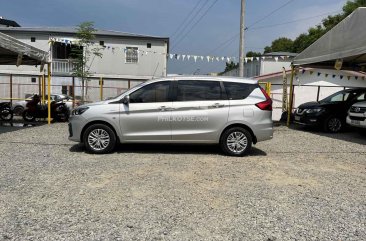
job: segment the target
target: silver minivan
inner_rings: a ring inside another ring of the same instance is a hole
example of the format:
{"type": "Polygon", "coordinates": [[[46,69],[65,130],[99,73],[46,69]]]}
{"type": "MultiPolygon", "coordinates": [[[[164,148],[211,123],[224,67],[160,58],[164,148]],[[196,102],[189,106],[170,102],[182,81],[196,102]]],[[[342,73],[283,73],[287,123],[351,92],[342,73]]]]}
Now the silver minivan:
{"type": "Polygon", "coordinates": [[[115,98],[100,102],[84,105],[74,109],[69,121],[69,139],[78,142],[83,142],[88,152],[99,154],[112,152],[117,143],[184,143],[219,144],[224,153],[235,156],[243,156],[250,151],[252,144],[273,138],[272,101],[265,91],[253,80],[240,78],[218,77],[177,76],[173,77],[151,80],[140,84],[128,90],[115,98]]]}

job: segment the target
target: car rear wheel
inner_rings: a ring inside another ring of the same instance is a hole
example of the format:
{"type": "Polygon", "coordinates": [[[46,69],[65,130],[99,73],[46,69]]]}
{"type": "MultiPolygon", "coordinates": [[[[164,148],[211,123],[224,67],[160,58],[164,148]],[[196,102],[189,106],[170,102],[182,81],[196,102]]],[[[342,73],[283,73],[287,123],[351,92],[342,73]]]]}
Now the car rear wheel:
{"type": "Polygon", "coordinates": [[[103,154],[112,152],[116,144],[116,136],[114,132],[111,128],[106,125],[102,124],[94,124],[87,128],[85,132],[83,140],[86,148],[88,152],[96,154],[103,154]]]}
{"type": "Polygon", "coordinates": [[[328,132],[335,133],[340,132],[342,129],[344,125],[342,119],[338,117],[332,116],[326,120],[324,124],[324,130],[328,132]]]}
{"type": "Polygon", "coordinates": [[[234,127],[225,131],[222,135],[220,141],[220,146],[224,153],[231,156],[243,156],[249,152],[251,148],[252,144],[252,137],[250,133],[245,129],[240,127],[234,127]]]}

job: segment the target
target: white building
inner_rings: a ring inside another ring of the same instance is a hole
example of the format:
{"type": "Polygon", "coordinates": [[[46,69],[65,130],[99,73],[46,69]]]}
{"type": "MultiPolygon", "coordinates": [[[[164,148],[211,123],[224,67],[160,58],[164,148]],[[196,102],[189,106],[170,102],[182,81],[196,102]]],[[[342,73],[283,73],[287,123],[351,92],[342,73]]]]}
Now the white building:
{"type": "MultiPolygon", "coordinates": [[[[103,58],[95,57],[91,57],[89,63],[92,79],[88,83],[88,95],[91,102],[99,99],[99,80],[102,76],[104,87],[104,97],[115,96],[125,89],[148,79],[166,76],[167,70],[167,55],[169,51],[169,38],[102,30],[99,30],[94,33],[96,37],[93,47],[100,47],[103,58]]],[[[63,27],[59,28],[53,27],[40,28],[20,27],[0,27],[0,31],[21,41],[37,48],[51,53],[52,59],[52,93],[60,93],[71,94],[73,62],[70,56],[72,47],[76,41],[76,29],[63,27]],[[48,43],[53,40],[52,46],[48,43]]],[[[38,76],[41,75],[39,67],[25,66],[16,67],[14,66],[0,66],[0,90],[0,98],[10,96],[6,93],[7,89],[1,87],[9,83],[9,76],[12,75],[13,86],[13,97],[22,98],[31,93],[38,93],[39,80],[38,76]]],[[[80,85],[79,80],[74,78],[74,82],[76,86],[80,85]]],[[[75,95],[80,95],[80,89],[75,88],[75,95]]]]}
{"type": "MultiPolygon", "coordinates": [[[[244,77],[252,78],[252,77],[264,75],[281,71],[284,67],[287,70],[291,69],[291,63],[293,59],[297,54],[285,52],[276,52],[272,53],[267,53],[260,57],[246,58],[246,62],[244,65],[244,77]]],[[[221,75],[226,76],[239,76],[239,68],[235,69],[227,72],[221,75]]]]}

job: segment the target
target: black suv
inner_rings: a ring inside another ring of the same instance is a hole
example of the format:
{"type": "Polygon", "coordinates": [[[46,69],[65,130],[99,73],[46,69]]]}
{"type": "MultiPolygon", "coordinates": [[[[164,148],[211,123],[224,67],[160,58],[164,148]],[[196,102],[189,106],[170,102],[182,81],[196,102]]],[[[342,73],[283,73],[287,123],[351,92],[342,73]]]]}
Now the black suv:
{"type": "Polygon", "coordinates": [[[346,121],[347,112],[351,106],[355,103],[359,101],[364,101],[365,99],[366,88],[359,88],[355,89],[348,89],[337,92],[331,95],[320,101],[316,102],[308,102],[301,105],[297,108],[294,114],[294,122],[298,124],[309,126],[320,126],[326,131],[335,133],[340,131],[345,127],[346,121]]]}

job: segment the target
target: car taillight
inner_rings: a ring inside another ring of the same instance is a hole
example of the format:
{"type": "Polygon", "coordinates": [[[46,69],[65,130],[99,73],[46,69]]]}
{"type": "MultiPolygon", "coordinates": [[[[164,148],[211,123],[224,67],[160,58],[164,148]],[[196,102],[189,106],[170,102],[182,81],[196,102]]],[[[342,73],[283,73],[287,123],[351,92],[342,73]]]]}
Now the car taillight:
{"type": "Polygon", "coordinates": [[[272,101],[271,99],[264,89],[260,87],[260,88],[262,92],[266,98],[266,100],[262,102],[260,102],[256,104],[255,104],[259,109],[264,110],[272,111],[273,107],[272,109],[272,101]]]}

